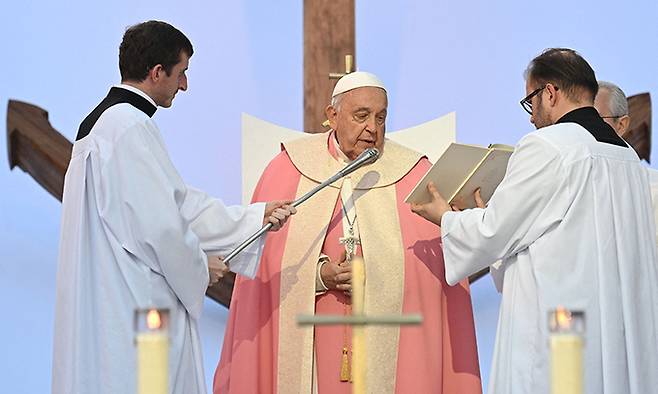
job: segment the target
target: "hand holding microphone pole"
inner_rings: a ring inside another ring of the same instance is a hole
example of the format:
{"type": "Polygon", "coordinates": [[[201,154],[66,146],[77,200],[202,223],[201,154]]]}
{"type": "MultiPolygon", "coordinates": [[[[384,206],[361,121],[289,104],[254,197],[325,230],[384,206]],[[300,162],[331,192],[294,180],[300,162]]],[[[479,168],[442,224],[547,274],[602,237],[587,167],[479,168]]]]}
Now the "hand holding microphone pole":
{"type": "Polygon", "coordinates": [[[270,231],[277,231],[284,226],[288,218],[296,213],[296,208],[291,205],[293,201],[289,200],[279,200],[275,201],[266,202],[263,225],[271,224],[270,231]]]}

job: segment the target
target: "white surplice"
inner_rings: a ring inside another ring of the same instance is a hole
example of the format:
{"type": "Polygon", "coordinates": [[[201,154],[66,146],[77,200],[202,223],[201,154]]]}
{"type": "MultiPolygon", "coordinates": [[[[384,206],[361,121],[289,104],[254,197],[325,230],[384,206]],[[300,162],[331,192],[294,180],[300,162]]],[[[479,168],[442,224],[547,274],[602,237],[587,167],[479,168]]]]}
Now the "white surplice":
{"type": "Polygon", "coordinates": [[[655,230],[647,171],[640,163],[633,149],[597,142],[587,130],[575,123],[564,123],[547,127],[527,135],[519,143],[509,163],[506,176],[485,208],[446,213],[442,220],[442,236],[447,280],[451,285],[502,258],[502,264],[492,267],[492,276],[502,296],[493,363],[489,386],[489,393],[548,393],[550,376],[548,311],[558,306],[584,311],[586,322],[584,368],[585,393],[649,393],[658,390],[658,266],[656,262],[655,230]]]}
{"type": "MultiPolygon", "coordinates": [[[[658,225],[658,170],[651,168],[647,168],[649,174],[649,178],[653,208],[654,220],[658,225]]],[[[658,229],[657,227],[656,238],[656,242],[658,246],[658,229]]]]}
{"type": "MultiPolygon", "coordinates": [[[[53,393],[134,393],[136,389],[136,354],[134,342],[133,315],[136,308],[160,307],[170,309],[170,392],[183,394],[206,393],[201,347],[197,327],[209,278],[205,252],[224,255],[262,226],[265,204],[229,207],[199,191],[186,186],[171,163],[157,126],[146,114],[129,104],[123,103],[110,107],[98,119],[90,134],[75,143],[65,180],[56,297],[53,370],[53,393]]],[[[231,266],[251,275],[256,271],[263,244],[263,238],[244,251],[233,262],[231,266]]]]}

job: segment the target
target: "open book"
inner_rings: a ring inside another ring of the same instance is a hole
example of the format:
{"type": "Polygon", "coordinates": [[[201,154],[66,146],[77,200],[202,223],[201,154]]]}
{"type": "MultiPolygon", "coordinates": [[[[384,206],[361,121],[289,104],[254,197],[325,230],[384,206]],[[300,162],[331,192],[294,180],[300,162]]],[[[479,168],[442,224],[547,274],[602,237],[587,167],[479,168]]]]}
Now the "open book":
{"type": "Polygon", "coordinates": [[[406,199],[406,203],[425,203],[431,200],[430,194],[427,190],[427,184],[432,180],[439,192],[450,204],[462,209],[472,208],[476,206],[473,194],[477,188],[480,188],[482,199],[486,204],[505,175],[508,161],[513,151],[513,146],[498,144],[493,144],[488,147],[481,146],[452,143],[427,173],[415,187],[406,199]]]}

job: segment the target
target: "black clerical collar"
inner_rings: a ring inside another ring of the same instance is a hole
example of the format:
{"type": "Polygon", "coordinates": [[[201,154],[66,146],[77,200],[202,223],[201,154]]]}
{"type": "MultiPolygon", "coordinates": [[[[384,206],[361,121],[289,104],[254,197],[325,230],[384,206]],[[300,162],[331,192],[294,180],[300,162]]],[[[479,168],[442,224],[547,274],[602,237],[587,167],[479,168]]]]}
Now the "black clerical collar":
{"type": "Polygon", "coordinates": [[[112,87],[108,94],[98,106],[84,119],[79,128],[76,140],[77,141],[87,136],[103,112],[114,105],[122,103],[128,103],[146,114],[147,116],[152,117],[156,111],[157,107],[140,95],[127,89],[116,87],[112,87]]]}
{"type": "Polygon", "coordinates": [[[588,131],[598,142],[607,143],[624,147],[629,147],[622,138],[618,136],[614,129],[602,119],[597,111],[594,107],[582,107],[571,111],[566,114],[559,119],[555,124],[564,123],[577,123],[588,131]]]}

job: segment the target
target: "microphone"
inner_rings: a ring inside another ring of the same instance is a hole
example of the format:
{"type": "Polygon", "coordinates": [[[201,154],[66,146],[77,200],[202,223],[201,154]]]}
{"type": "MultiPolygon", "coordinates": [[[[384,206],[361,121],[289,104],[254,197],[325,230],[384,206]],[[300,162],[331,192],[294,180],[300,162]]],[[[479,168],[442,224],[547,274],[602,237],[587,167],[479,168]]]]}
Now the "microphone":
{"type": "Polygon", "coordinates": [[[361,167],[372,163],[376,161],[379,157],[379,150],[375,148],[368,148],[359,155],[356,159],[349,163],[346,167],[339,171],[337,175],[340,174],[339,179],[348,175],[356,170],[361,167]]]}
{"type": "MultiPolygon", "coordinates": [[[[354,160],[348,164],[334,175],[317,186],[293,202],[291,205],[295,207],[300,205],[322,189],[340,179],[350,174],[363,166],[373,163],[379,158],[380,154],[379,150],[375,148],[369,148],[364,151],[354,160]]],[[[229,261],[233,259],[238,254],[272,227],[272,223],[268,223],[243,242],[224,258],[224,263],[228,265],[229,261]]]]}

